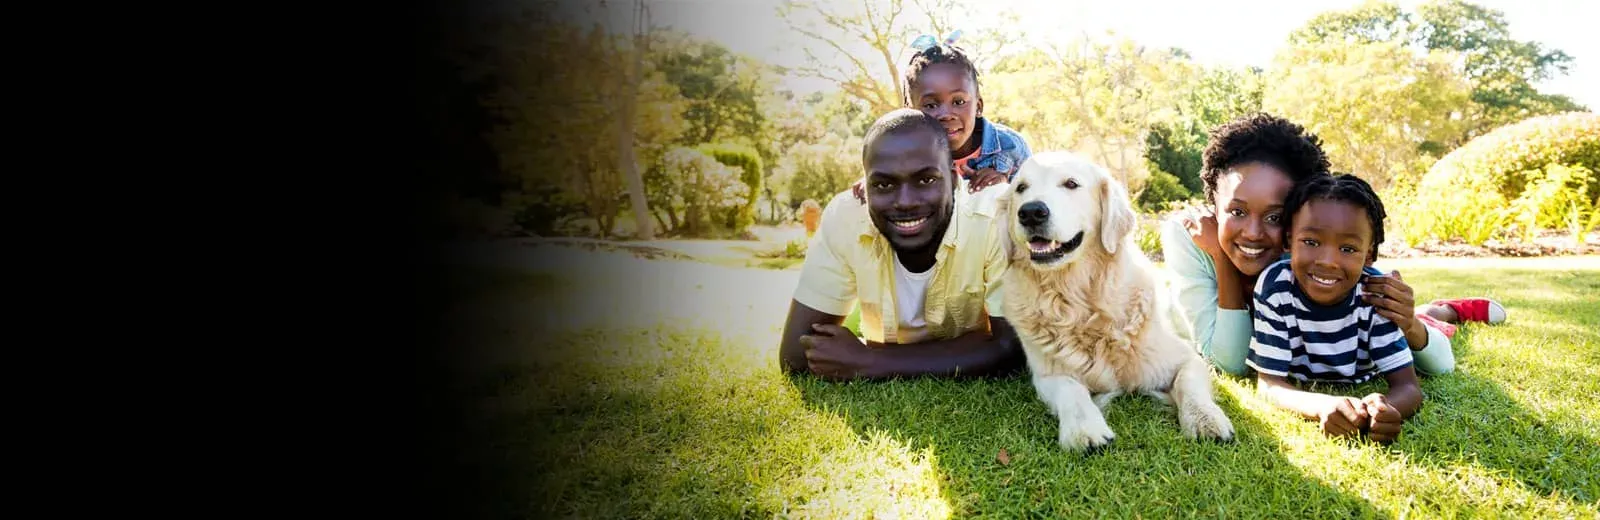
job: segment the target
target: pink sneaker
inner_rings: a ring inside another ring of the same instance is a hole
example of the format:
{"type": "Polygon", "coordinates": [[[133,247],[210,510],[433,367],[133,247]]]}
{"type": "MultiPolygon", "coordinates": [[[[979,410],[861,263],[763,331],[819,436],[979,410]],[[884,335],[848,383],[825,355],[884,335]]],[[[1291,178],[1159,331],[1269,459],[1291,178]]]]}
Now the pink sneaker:
{"type": "Polygon", "coordinates": [[[1448,338],[1453,338],[1457,331],[1456,325],[1444,322],[1424,313],[1419,313],[1415,315],[1419,320],[1423,321],[1425,325],[1438,330],[1444,334],[1448,338]]]}

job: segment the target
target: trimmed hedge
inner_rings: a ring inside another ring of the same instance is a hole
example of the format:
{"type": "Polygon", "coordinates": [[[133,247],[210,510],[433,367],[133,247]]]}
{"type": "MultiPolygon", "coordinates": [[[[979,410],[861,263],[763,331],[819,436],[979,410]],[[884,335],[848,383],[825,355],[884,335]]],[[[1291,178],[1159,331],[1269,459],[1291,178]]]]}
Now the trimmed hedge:
{"type": "Polygon", "coordinates": [[[740,180],[750,188],[745,203],[723,215],[724,224],[731,230],[738,231],[746,229],[755,222],[757,201],[762,193],[764,174],[764,165],[759,153],[754,149],[744,145],[725,143],[707,143],[696,148],[722,164],[742,169],[740,180]]]}
{"type": "MultiPolygon", "coordinates": [[[[1515,218],[1514,213],[1526,213],[1512,206],[1525,206],[1528,202],[1523,193],[1531,186],[1549,187],[1546,177],[1552,172],[1580,172],[1588,177],[1559,183],[1570,186],[1577,196],[1588,199],[1587,207],[1594,207],[1600,190],[1585,189],[1589,186],[1600,186],[1600,115],[1592,112],[1569,112],[1530,118],[1495,129],[1450,152],[1433,165],[1417,185],[1412,211],[1405,218],[1406,240],[1414,244],[1428,235],[1442,239],[1465,238],[1469,243],[1480,244],[1492,235],[1501,233],[1516,220],[1522,220],[1524,229],[1528,220],[1515,218]]],[[[1548,222],[1555,219],[1545,217],[1538,220],[1548,222]]],[[[1542,199],[1555,196],[1547,193],[1542,199]]]]}
{"type": "Polygon", "coordinates": [[[1523,176],[1524,172],[1537,171],[1549,164],[1581,166],[1593,172],[1600,172],[1600,115],[1592,112],[1569,112],[1560,114],[1534,117],[1498,128],[1474,139],[1441,158],[1422,179],[1420,188],[1425,191],[1444,189],[1494,189],[1507,200],[1515,200],[1528,184],[1537,180],[1523,176]]]}

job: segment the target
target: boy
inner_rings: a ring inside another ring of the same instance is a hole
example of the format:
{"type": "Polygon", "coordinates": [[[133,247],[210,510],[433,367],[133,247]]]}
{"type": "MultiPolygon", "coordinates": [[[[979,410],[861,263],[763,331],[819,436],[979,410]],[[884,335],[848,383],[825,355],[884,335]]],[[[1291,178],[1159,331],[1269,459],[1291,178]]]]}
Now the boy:
{"type": "Polygon", "coordinates": [[[1368,433],[1373,441],[1388,444],[1399,437],[1402,423],[1415,413],[1425,399],[1417,380],[1411,349],[1398,325],[1377,312],[1373,304],[1361,296],[1361,284],[1369,276],[1382,276],[1382,272],[1371,267],[1383,238],[1384,209],[1380,199],[1367,183],[1352,175],[1322,173],[1300,182],[1285,201],[1284,243],[1289,249],[1291,257],[1268,266],[1258,279],[1255,293],[1254,330],[1246,363],[1258,373],[1258,391],[1272,403],[1320,422],[1324,434],[1335,436],[1368,433]],[[1300,390],[1288,381],[1359,384],[1381,374],[1388,382],[1388,393],[1373,393],[1361,398],[1328,395],[1300,390]]]}

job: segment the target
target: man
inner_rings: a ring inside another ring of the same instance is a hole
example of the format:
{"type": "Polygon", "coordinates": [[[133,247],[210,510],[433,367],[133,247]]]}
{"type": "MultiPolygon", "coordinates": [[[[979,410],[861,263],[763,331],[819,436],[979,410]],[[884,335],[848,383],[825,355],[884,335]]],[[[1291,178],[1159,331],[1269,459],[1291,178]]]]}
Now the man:
{"type": "Polygon", "coordinates": [[[975,194],[958,193],[945,129],[938,121],[912,108],[893,111],[878,119],[865,136],[863,156],[867,205],[858,203],[848,190],[837,195],[825,208],[817,235],[812,239],[784,328],[779,363],[788,373],[811,373],[831,380],[870,379],[915,376],[983,376],[1009,373],[1026,366],[1016,335],[1001,314],[1000,282],[1007,266],[999,209],[1005,188],[986,189],[975,194]],[[841,325],[852,304],[860,301],[862,340],[841,325]]]}

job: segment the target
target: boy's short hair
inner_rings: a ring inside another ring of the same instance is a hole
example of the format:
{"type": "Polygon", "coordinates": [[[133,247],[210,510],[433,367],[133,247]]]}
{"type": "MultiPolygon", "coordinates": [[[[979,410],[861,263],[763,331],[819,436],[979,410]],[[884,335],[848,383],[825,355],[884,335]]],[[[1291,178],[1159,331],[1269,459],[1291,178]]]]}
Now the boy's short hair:
{"type": "Polygon", "coordinates": [[[1297,182],[1306,177],[1328,171],[1330,164],[1317,136],[1305,130],[1302,126],[1280,117],[1264,113],[1256,113],[1240,117],[1218,126],[1211,131],[1208,144],[1204,150],[1201,176],[1206,204],[1213,204],[1218,176],[1233,166],[1257,161],[1272,165],[1297,182]]]}
{"type": "MultiPolygon", "coordinates": [[[[913,91],[916,83],[922,74],[928,67],[938,64],[951,64],[963,68],[973,81],[975,90],[982,90],[978,86],[978,71],[965,52],[958,47],[940,42],[914,54],[910,60],[904,74],[905,102],[906,106],[915,106],[914,102],[917,98],[913,91]]],[[[973,92],[974,96],[982,97],[978,92],[973,92]]]]}
{"type": "Polygon", "coordinates": [[[863,169],[871,159],[867,155],[873,143],[884,137],[923,130],[935,137],[937,152],[943,154],[944,158],[941,162],[944,168],[949,168],[952,162],[949,156],[949,138],[942,124],[935,118],[913,108],[900,108],[891,111],[876,119],[863,137],[862,159],[863,169]]]}
{"type": "Polygon", "coordinates": [[[1301,207],[1314,200],[1325,200],[1345,202],[1364,208],[1367,214],[1373,235],[1369,260],[1376,260],[1378,248],[1385,240],[1383,223],[1386,217],[1386,212],[1380,197],[1367,182],[1357,176],[1346,173],[1330,173],[1325,172],[1314,174],[1298,183],[1285,200],[1285,216],[1282,239],[1284,244],[1289,244],[1293,228],[1293,218],[1301,207]]]}

